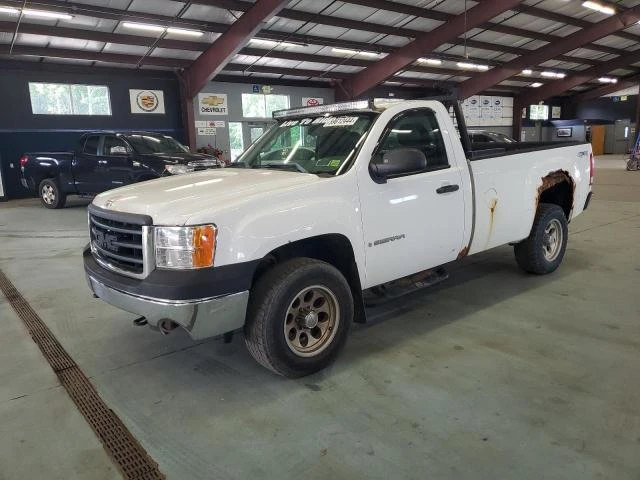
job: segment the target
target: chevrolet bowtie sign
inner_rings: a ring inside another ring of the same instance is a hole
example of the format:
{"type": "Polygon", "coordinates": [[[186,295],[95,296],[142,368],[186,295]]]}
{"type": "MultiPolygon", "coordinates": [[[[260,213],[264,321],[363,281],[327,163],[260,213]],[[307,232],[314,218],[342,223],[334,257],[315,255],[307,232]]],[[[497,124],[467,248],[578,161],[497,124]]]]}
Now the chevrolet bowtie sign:
{"type": "Polygon", "coordinates": [[[206,93],[198,95],[199,103],[199,111],[201,115],[228,115],[227,94],[212,94],[206,93]]]}

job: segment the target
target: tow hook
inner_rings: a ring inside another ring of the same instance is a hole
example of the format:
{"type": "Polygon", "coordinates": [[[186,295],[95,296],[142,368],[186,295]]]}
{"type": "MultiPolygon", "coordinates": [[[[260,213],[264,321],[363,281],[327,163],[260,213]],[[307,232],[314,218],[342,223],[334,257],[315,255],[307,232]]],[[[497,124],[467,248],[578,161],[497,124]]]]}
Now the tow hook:
{"type": "Polygon", "coordinates": [[[145,317],[140,317],[132,321],[135,326],[144,326],[148,324],[148,322],[145,317]]]}

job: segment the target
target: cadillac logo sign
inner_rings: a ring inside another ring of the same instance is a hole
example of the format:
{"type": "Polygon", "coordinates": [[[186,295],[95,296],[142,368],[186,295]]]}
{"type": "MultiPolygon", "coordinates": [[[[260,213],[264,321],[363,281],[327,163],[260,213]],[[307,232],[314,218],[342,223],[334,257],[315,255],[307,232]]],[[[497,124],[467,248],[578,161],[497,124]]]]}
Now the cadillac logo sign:
{"type": "Polygon", "coordinates": [[[136,99],[138,104],[139,108],[147,112],[153,112],[158,108],[159,102],[158,96],[154,92],[150,91],[143,91],[138,94],[136,99]]]}
{"type": "Polygon", "coordinates": [[[155,90],[130,90],[131,112],[135,114],[165,114],[164,95],[163,91],[155,90]]]}

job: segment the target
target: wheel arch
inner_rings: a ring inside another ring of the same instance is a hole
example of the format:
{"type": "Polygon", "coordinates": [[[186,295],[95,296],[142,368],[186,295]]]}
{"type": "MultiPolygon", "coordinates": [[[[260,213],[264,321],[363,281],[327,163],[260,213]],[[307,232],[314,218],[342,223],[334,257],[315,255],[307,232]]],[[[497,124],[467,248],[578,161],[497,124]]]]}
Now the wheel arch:
{"type": "Polygon", "coordinates": [[[557,170],[548,174],[542,178],[542,182],[537,190],[536,203],[536,211],[542,203],[554,204],[560,206],[563,210],[567,219],[570,220],[574,206],[574,202],[576,183],[568,172],[563,170],[557,170]]]}
{"type": "Polygon", "coordinates": [[[338,269],[346,279],[350,286],[354,301],[354,321],[358,323],[365,323],[365,314],[360,275],[355,257],[353,246],[348,238],[341,234],[333,233],[310,237],[288,243],[272,250],[260,260],[253,275],[252,284],[253,286],[263,274],[275,265],[293,258],[305,257],[323,261],[332,265],[338,269]]]}

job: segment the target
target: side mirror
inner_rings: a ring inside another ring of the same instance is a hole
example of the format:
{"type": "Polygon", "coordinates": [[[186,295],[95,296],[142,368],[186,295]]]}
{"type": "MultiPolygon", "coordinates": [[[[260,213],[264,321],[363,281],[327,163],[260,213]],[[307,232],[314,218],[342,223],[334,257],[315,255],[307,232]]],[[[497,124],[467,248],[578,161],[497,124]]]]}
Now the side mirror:
{"type": "Polygon", "coordinates": [[[424,171],[427,167],[427,161],[426,157],[422,151],[411,148],[403,148],[384,153],[386,154],[375,156],[370,165],[370,171],[374,177],[380,181],[379,183],[385,183],[388,178],[417,173],[424,171]]]}

